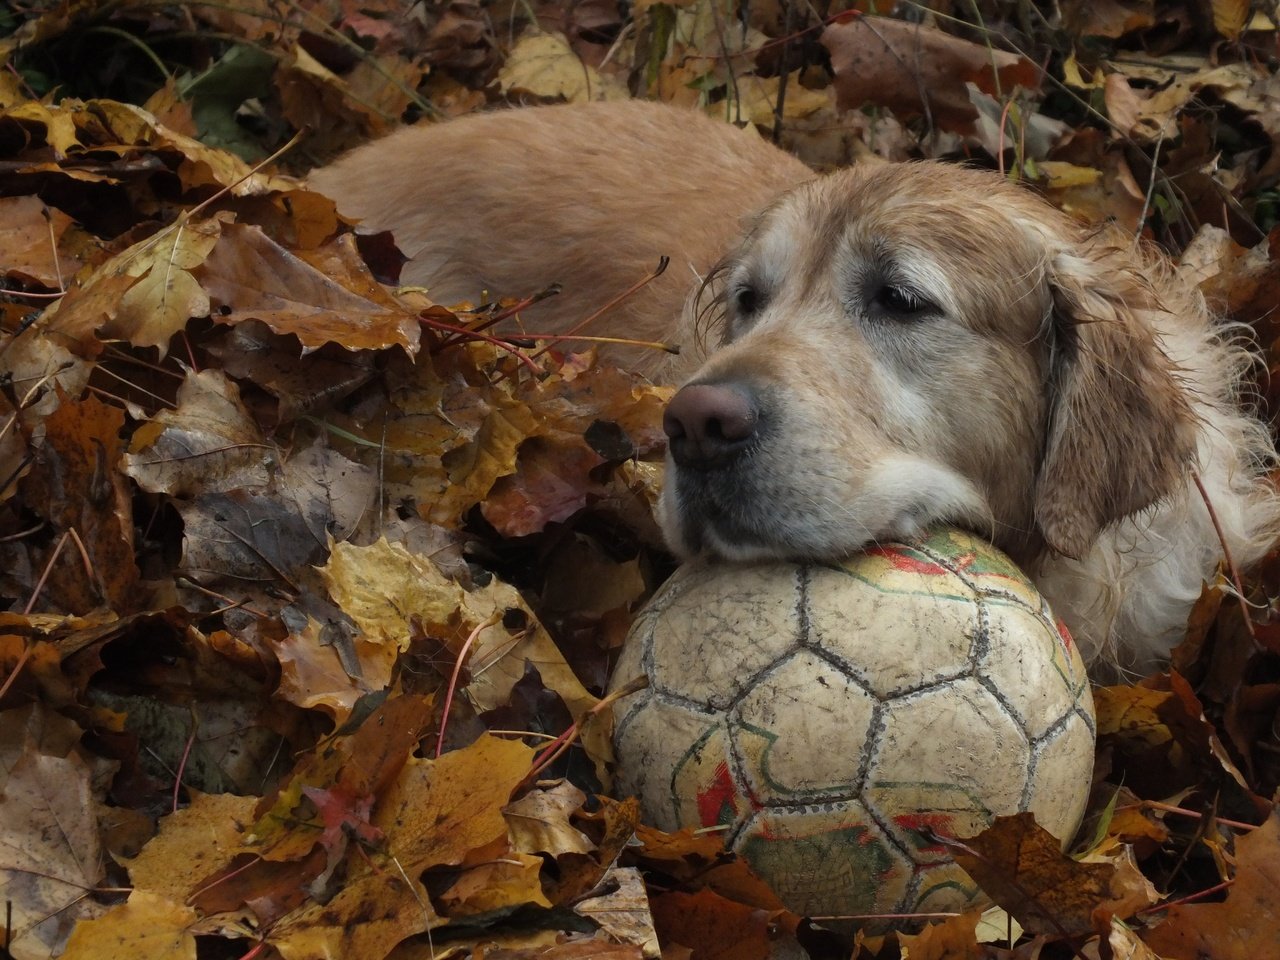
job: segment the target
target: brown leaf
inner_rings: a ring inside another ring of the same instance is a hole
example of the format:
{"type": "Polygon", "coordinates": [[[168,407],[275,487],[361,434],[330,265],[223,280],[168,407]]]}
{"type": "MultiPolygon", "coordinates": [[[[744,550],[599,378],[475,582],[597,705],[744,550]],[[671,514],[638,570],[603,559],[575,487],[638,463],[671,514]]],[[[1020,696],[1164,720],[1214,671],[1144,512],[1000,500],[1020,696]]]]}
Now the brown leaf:
{"type": "Polygon", "coordinates": [[[1236,844],[1238,870],[1224,902],[1176,904],[1171,907],[1163,923],[1145,935],[1146,944],[1167,960],[1249,960],[1280,956],[1280,924],[1274,921],[1280,916],[1280,815],[1273,813],[1260,828],[1239,838],[1236,844]]]}
{"type": "Polygon", "coordinates": [[[387,58],[383,85],[373,92],[378,99],[386,100],[389,94],[397,99],[380,105],[375,99],[358,96],[343,79],[325,67],[299,44],[283,52],[275,78],[285,116],[296,128],[314,131],[308,142],[308,148],[324,156],[332,157],[366,139],[386,132],[403,109],[403,105],[395,108],[404,95],[401,91],[415,89],[423,71],[402,60],[387,58]],[[395,83],[385,74],[392,71],[399,75],[395,83]]]}
{"type": "MultiPolygon", "coordinates": [[[[349,665],[341,644],[348,638],[334,635],[341,629],[339,625],[299,612],[305,619],[284,638],[273,644],[271,649],[279,661],[281,673],[276,695],[305,709],[319,708],[325,710],[338,726],[345,724],[361,697],[388,688],[398,648],[360,638],[352,638],[350,652],[355,658],[354,664],[349,665]]],[[[293,628],[293,617],[286,620],[293,628]]]]}
{"type": "Polygon", "coordinates": [[[92,770],[77,750],[59,756],[41,752],[38,739],[40,729],[29,724],[22,729],[26,736],[4,743],[0,758],[0,795],[3,799],[3,828],[0,832],[0,903],[12,903],[12,952],[16,958],[57,956],[77,920],[97,915],[104,909],[86,895],[103,880],[104,869],[93,795],[92,770]]]}
{"type": "Polygon", "coordinates": [[[592,478],[591,471],[602,463],[601,458],[580,442],[564,446],[534,437],[521,446],[515,475],[498,478],[481,504],[482,515],[503,535],[510,537],[526,536],[543,530],[547,524],[564,521],[587,504],[589,496],[603,494],[603,486],[592,478]]]}
{"type": "Polygon", "coordinates": [[[59,408],[45,419],[43,440],[35,446],[35,461],[19,487],[29,507],[51,522],[59,534],[74,530],[87,553],[90,570],[86,571],[76,544],[66,543],[43,595],[69,612],[83,614],[103,604],[120,613],[132,612],[139,575],[134,559],[133,524],[131,490],[117,469],[124,449],[120,434],[124,425],[124,412],[91,396],[79,401],[64,399],[59,408]]]}
{"type": "Polygon", "coordinates": [[[0,221],[6,225],[0,240],[0,262],[4,277],[20,283],[33,284],[53,290],[62,290],[80,267],[80,261],[58,249],[58,240],[74,222],[59,210],[47,207],[38,197],[32,196],[0,197],[0,221]]]}
{"type": "Polygon", "coordinates": [[[228,224],[221,239],[195,275],[209,295],[221,322],[234,323],[249,319],[260,320],[277,333],[296,335],[305,349],[315,349],[329,342],[354,350],[399,346],[412,353],[418,350],[419,330],[416,318],[381,291],[371,300],[370,280],[352,245],[347,255],[336,257],[331,263],[341,262],[346,268],[339,273],[323,273],[267,237],[257,226],[228,224]],[[356,293],[345,284],[353,283],[356,293]]]}
{"type": "Polygon", "coordinates": [[[1123,75],[1114,72],[1105,78],[1104,99],[1107,115],[1119,136],[1126,137],[1134,134],[1138,127],[1142,112],[1142,99],[1133,89],[1123,75]]]}
{"type": "Polygon", "coordinates": [[[651,897],[651,907],[655,926],[665,951],[678,945],[689,948],[699,960],[766,960],[772,955],[773,927],[771,913],[729,900],[709,890],[702,890],[695,893],[665,892],[651,897]]]}
{"type": "Polygon", "coordinates": [[[925,113],[942,129],[967,132],[977,116],[964,84],[971,82],[989,96],[1009,96],[1015,87],[1038,89],[1041,71],[1028,59],[961,39],[931,27],[878,17],[862,16],[826,27],[820,40],[830,53],[838,106],[845,110],[856,110],[869,103],[887,107],[903,118],[925,113]]]}
{"type": "Polygon", "coordinates": [[[594,849],[590,839],[570,823],[570,817],[580,810],[586,798],[584,793],[567,781],[561,781],[548,789],[535,789],[508,805],[503,811],[512,841],[518,849],[528,853],[545,853],[555,857],[565,853],[589,854],[594,849]]]}
{"type": "Polygon", "coordinates": [[[238,387],[224,374],[214,369],[189,373],[178,390],[176,410],[162,410],[134,433],[129,453],[124,458],[124,470],[145,490],[183,498],[264,485],[270,477],[265,463],[274,452],[243,405],[238,387]]]}
{"type": "Polygon", "coordinates": [[[1092,0],[1086,3],[1071,4],[1063,10],[1069,27],[1075,35],[1118,38],[1126,34],[1151,27],[1156,23],[1152,0],[1092,0]]]}
{"type": "Polygon", "coordinates": [[[928,924],[917,934],[897,932],[897,940],[910,960],[981,960],[988,955],[978,943],[976,937],[976,924],[981,914],[977,912],[963,914],[938,922],[928,924]]]}
{"type": "Polygon", "coordinates": [[[1094,912],[1111,900],[1116,869],[1107,863],[1081,864],[1062,853],[1061,842],[1035,823],[1032,813],[996,817],[994,824],[962,845],[949,848],[956,862],[976,881],[981,889],[1027,929],[1036,933],[1078,935],[1092,931],[1094,912]]]}
{"type": "Polygon", "coordinates": [[[299,345],[294,338],[273,334],[265,324],[252,320],[239,323],[207,343],[206,350],[220,365],[222,371],[233,378],[251,382],[278,400],[275,420],[288,423],[305,414],[320,411],[333,415],[333,405],[369,381],[376,373],[374,353],[367,351],[353,352],[331,345],[299,357],[299,345]]]}

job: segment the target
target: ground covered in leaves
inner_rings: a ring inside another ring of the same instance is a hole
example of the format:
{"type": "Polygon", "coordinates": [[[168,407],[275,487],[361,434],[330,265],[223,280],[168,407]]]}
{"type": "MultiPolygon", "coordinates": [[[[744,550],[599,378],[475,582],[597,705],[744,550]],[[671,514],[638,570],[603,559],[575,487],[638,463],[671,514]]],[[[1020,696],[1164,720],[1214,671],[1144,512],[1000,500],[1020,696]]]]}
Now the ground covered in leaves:
{"type": "MultiPolygon", "coordinates": [[[[0,14],[0,596],[0,894],[4,952],[14,958],[224,958],[665,957],[1280,958],[1280,621],[1280,564],[1246,573],[1246,604],[1210,583],[1170,673],[1096,692],[1100,732],[1092,813],[1065,857],[1022,817],[1005,821],[955,854],[1004,912],[958,916],[916,931],[841,941],[788,912],[712,835],[661,834],[639,823],[635,800],[610,796],[609,710],[599,699],[633,614],[671,568],[649,514],[660,479],[662,390],[564,345],[503,343],[482,332],[538,291],[496,291],[492,304],[440,305],[395,283],[400,258],[390,237],[357,237],[326,200],[288,177],[404,120],[446,118],[501,102],[639,96],[685,103],[758,128],[821,169],[867,156],[960,158],[1005,169],[1082,218],[1110,217],[1171,249],[1225,314],[1253,328],[1269,369],[1277,364],[1279,112],[1276,20],[1244,1],[952,2],[817,8],[778,0],[496,3],[359,0],[221,5],[29,0],[0,14]]],[[[1269,406],[1278,381],[1260,377],[1260,402],[1269,406]]]]}

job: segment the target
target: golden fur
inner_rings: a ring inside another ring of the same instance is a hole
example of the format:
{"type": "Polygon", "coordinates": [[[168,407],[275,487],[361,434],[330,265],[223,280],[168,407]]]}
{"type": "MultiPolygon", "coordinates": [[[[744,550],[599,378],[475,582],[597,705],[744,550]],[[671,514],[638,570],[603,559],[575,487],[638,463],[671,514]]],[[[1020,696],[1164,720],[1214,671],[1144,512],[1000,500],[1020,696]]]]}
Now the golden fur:
{"type": "Polygon", "coordinates": [[[731,557],[838,557],[880,538],[909,536],[936,522],[955,522],[983,533],[1025,565],[1087,652],[1114,669],[1146,669],[1159,663],[1182,633],[1191,606],[1222,556],[1218,537],[1191,477],[1201,475],[1237,563],[1256,561],[1278,535],[1280,508],[1263,472],[1276,455],[1267,429],[1239,409],[1237,389],[1250,355],[1213,322],[1197,290],[1179,281],[1164,259],[1111,230],[1086,228],[994,173],[932,163],[859,165],[821,178],[752,134],[673,107],[632,102],[529,108],[402,130],[313,174],[312,183],[372,229],[392,229],[410,261],[403,282],[426,285],[440,302],[531,293],[559,281],[565,292],[528,310],[525,325],[548,333],[566,329],[671,257],[668,273],[601,319],[590,332],[648,339],[677,339],[691,349],[674,363],[648,352],[627,359],[657,379],[691,384],[678,393],[667,416],[673,443],[660,516],[673,549],[731,557]],[[698,294],[718,327],[710,351],[697,350],[698,294]]]}

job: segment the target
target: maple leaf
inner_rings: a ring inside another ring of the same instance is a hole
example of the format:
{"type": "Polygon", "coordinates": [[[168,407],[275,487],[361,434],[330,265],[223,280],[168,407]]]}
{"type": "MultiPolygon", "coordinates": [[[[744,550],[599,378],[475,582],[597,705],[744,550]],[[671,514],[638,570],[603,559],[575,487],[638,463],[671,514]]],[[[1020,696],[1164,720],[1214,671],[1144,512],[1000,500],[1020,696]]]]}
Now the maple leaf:
{"type": "Polygon", "coordinates": [[[1226,899],[1220,903],[1189,903],[1172,905],[1162,923],[1144,935],[1145,943],[1163,958],[1170,960],[1234,960],[1280,956],[1280,926],[1270,921],[1280,915],[1280,815],[1273,813],[1262,826],[1237,840],[1237,869],[1226,899]]]}
{"type": "Polygon", "coordinates": [[[184,498],[263,485],[268,481],[267,455],[275,453],[242,404],[239,388],[221,371],[210,370],[188,373],[179,387],[175,409],[160,411],[134,434],[129,452],[124,458],[124,470],[145,490],[184,498]]]}
{"type": "Polygon", "coordinates": [[[335,543],[328,563],[321,570],[333,600],[357,625],[365,639],[407,649],[411,635],[410,620],[414,617],[437,636],[463,638],[487,623],[492,624],[478,633],[471,652],[471,662],[483,665],[483,671],[475,671],[467,693],[481,709],[492,709],[506,703],[515,684],[523,677],[525,660],[535,665],[548,689],[558,693],[575,716],[582,716],[597,700],[579,682],[551,639],[517,591],[495,579],[486,586],[469,591],[444,576],[428,558],[411,553],[405,546],[380,540],[367,547],[335,543]],[[509,628],[501,623],[505,617],[513,625],[509,628]]]}
{"type": "Polygon", "coordinates": [[[163,357],[174,334],[183,329],[192,317],[208,315],[209,299],[190,270],[203,262],[217,244],[225,223],[218,219],[184,220],[130,247],[96,269],[88,279],[71,287],[65,296],[46,311],[41,322],[43,331],[78,342],[83,353],[91,351],[97,338],[125,340],[137,346],[155,346],[163,357]]]}
{"type": "Polygon", "coordinates": [[[303,785],[301,793],[313,803],[323,825],[318,841],[328,854],[330,871],[345,852],[348,838],[353,837],[367,844],[376,844],[383,839],[383,833],[368,822],[375,798],[372,794],[354,795],[346,784],[340,782],[327,789],[303,785]]]}
{"type": "Polygon", "coordinates": [[[123,412],[91,395],[83,400],[64,398],[58,408],[44,419],[44,438],[34,448],[34,461],[21,486],[26,502],[61,532],[76,531],[90,562],[92,580],[79,564],[57,566],[46,593],[68,612],[83,614],[103,604],[124,614],[133,610],[139,573],[134,558],[133,521],[130,491],[115,467],[124,451],[119,435],[125,421],[123,412]]]}
{"type": "Polygon", "coordinates": [[[253,822],[256,798],[222,794],[207,794],[196,791],[192,793],[189,805],[160,819],[156,835],[147,842],[134,858],[125,864],[136,892],[141,891],[183,902],[197,893],[211,876],[242,852],[245,829],[253,822]]]}
{"type": "Polygon", "coordinates": [[[58,730],[65,722],[34,709],[22,725],[14,714],[7,714],[4,729],[20,735],[0,739],[0,796],[3,800],[4,828],[0,832],[0,901],[13,905],[10,951],[16,960],[35,960],[58,955],[77,920],[98,915],[104,909],[87,896],[104,878],[104,862],[95,814],[93,772],[88,762],[67,742],[65,755],[42,752],[41,741],[47,741],[47,748],[66,737],[58,730]]]}
{"type": "Polygon", "coordinates": [[[268,237],[261,229],[253,225],[227,224],[215,246],[195,274],[217,311],[220,322],[233,323],[249,319],[260,320],[278,334],[294,334],[308,351],[332,342],[352,350],[400,346],[412,354],[418,348],[419,326],[415,317],[371,279],[349,239],[340,241],[323,272],[268,237]]]}
{"type": "Polygon", "coordinates": [[[103,916],[81,922],[72,933],[62,954],[63,960],[197,960],[196,939],[190,928],[198,916],[195,910],[163,896],[145,891],[134,891],[126,902],[107,911],[103,916]]]}
{"type": "Polygon", "coordinates": [[[1125,917],[1154,901],[1154,892],[1128,860],[1081,863],[1064,854],[1059,840],[1035,823],[1034,816],[1028,812],[997,817],[991,826],[960,844],[947,844],[952,856],[991,898],[1030,931],[1069,936],[1092,932],[1096,912],[1125,917]]]}
{"type": "Polygon", "coordinates": [[[74,222],[60,210],[48,208],[37,196],[0,198],[0,221],[7,225],[0,243],[0,262],[6,278],[23,283],[29,283],[55,290],[63,289],[80,267],[80,261],[62,250],[61,239],[74,222]]]}

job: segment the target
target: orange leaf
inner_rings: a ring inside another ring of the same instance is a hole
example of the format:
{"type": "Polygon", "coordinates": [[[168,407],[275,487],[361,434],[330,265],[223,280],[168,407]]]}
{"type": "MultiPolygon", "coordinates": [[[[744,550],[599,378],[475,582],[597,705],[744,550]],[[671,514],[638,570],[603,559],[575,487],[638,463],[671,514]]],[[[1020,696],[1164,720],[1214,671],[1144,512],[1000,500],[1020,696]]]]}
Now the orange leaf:
{"type": "Polygon", "coordinates": [[[1236,845],[1238,864],[1234,882],[1224,902],[1177,904],[1170,908],[1164,922],[1146,935],[1145,942],[1166,960],[1260,960],[1265,957],[1280,957],[1280,844],[1280,814],[1273,813],[1260,829],[1239,838],[1236,845]]]}

